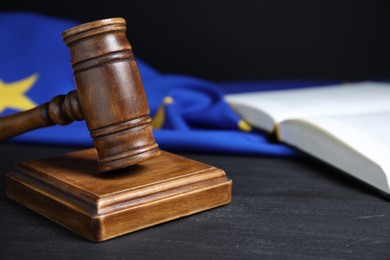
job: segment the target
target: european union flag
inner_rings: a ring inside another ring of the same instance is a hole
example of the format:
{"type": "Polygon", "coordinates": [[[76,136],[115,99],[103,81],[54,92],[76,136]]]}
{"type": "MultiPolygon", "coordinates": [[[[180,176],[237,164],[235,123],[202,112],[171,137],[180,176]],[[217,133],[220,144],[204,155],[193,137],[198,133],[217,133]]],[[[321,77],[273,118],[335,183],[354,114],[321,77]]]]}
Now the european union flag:
{"type": "MultiPolygon", "coordinates": [[[[260,133],[252,132],[250,126],[240,119],[224,100],[222,88],[214,84],[197,78],[181,75],[169,75],[160,73],[137,58],[137,61],[147,96],[153,120],[155,138],[161,148],[167,150],[193,152],[216,152],[240,154],[294,155],[294,151],[284,145],[270,142],[266,136],[260,133]]],[[[0,116],[26,110],[48,101],[53,97],[59,94],[65,94],[74,89],[73,76],[70,64],[69,52],[61,38],[61,33],[65,30],[79,24],[74,21],[64,20],[32,13],[0,13],[0,116]]],[[[91,146],[92,142],[84,122],[75,122],[68,126],[56,126],[32,131],[14,138],[11,140],[28,142],[91,146]]],[[[238,83],[231,85],[227,84],[226,89],[230,89],[238,83]]]]}

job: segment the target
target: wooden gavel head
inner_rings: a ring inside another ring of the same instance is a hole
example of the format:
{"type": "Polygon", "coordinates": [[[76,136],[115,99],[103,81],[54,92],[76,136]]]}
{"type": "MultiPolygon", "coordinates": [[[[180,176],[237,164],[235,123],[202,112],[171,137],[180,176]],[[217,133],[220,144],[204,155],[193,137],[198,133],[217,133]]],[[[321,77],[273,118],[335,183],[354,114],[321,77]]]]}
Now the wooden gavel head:
{"type": "Polygon", "coordinates": [[[129,166],[159,155],[159,150],[153,136],[149,108],[136,62],[133,55],[132,48],[126,37],[126,21],[121,18],[112,18],[86,23],[72,28],[63,32],[62,36],[71,53],[71,60],[78,97],[82,112],[99,156],[98,162],[100,171],[109,171],[129,166]]]}
{"type": "Polygon", "coordinates": [[[63,32],[63,40],[70,49],[72,65],[77,92],[73,91],[66,95],[59,95],[53,98],[50,102],[42,104],[30,110],[14,114],[0,118],[0,141],[34,129],[45,127],[57,124],[66,125],[76,120],[85,120],[98,153],[98,163],[100,171],[110,171],[130,166],[157,156],[160,152],[153,136],[149,108],[136,62],[130,45],[126,36],[126,24],[123,18],[113,18],[95,21],[77,26],[63,32]]]}

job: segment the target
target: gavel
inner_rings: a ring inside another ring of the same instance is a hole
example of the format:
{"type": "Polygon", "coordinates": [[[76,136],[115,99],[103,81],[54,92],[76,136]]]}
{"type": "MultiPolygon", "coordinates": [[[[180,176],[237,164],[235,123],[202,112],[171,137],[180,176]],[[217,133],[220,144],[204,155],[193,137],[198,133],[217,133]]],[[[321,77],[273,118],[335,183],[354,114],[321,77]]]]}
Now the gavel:
{"type": "Polygon", "coordinates": [[[122,18],[110,18],[87,23],[72,28],[63,32],[62,36],[63,40],[70,50],[76,90],[70,92],[66,95],[59,95],[53,98],[50,102],[42,104],[30,110],[10,115],[0,118],[0,141],[35,129],[55,125],[67,125],[74,121],[85,120],[98,153],[98,163],[99,171],[105,172],[127,167],[158,156],[160,152],[153,136],[150,113],[140,74],[129,42],[126,36],[126,21],[122,18]]]}

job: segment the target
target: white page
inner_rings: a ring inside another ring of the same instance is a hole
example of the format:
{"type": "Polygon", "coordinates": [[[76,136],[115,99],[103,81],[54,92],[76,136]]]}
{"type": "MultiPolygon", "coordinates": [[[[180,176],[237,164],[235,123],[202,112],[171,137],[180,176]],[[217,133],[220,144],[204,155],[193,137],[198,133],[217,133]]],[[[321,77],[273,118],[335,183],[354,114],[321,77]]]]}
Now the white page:
{"type": "Polygon", "coordinates": [[[348,115],[328,117],[319,117],[287,120],[280,124],[279,135],[281,140],[302,150],[382,190],[389,193],[390,165],[390,110],[387,112],[376,113],[361,115],[348,115]]]}
{"type": "Polygon", "coordinates": [[[358,151],[365,154],[369,158],[376,161],[382,161],[385,163],[390,162],[390,109],[388,112],[384,112],[359,115],[345,115],[341,116],[312,118],[305,119],[328,132],[348,145],[358,151]]]}
{"type": "Polygon", "coordinates": [[[390,109],[390,84],[375,82],[362,82],[360,83],[355,83],[322,87],[273,91],[254,92],[248,93],[226,95],[225,100],[237,107],[239,113],[239,105],[249,106],[269,114],[277,123],[289,118],[301,118],[314,116],[329,115],[354,114],[379,111],[390,109]]]}

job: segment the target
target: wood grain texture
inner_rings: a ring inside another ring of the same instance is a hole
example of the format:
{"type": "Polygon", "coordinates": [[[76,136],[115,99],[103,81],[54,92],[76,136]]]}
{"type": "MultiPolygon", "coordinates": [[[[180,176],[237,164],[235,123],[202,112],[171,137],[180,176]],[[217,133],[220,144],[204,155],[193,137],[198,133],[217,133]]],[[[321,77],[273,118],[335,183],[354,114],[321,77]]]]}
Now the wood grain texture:
{"type": "Polygon", "coordinates": [[[109,18],[95,21],[79,25],[64,31],[62,35],[65,43],[69,47],[77,92],[73,91],[66,95],[58,95],[49,102],[38,106],[30,110],[0,118],[0,141],[32,130],[57,124],[66,125],[76,120],[85,120],[98,153],[99,170],[105,172],[127,167],[155,157],[159,155],[159,149],[153,135],[149,108],[137,64],[134,58],[132,48],[126,36],[126,21],[121,18],[109,18]]]}
{"type": "Polygon", "coordinates": [[[7,196],[29,208],[92,241],[98,242],[151,226],[226,204],[231,201],[231,181],[227,179],[224,171],[208,165],[163,151],[160,156],[138,165],[108,174],[103,174],[99,172],[96,164],[97,154],[95,149],[88,149],[55,157],[24,162],[18,165],[7,176],[7,184],[6,188],[7,196]]]}
{"type": "Polygon", "coordinates": [[[60,95],[56,96],[49,102],[40,105],[32,109],[22,112],[0,117],[0,141],[7,139],[32,130],[45,127],[52,126],[56,124],[61,125],[66,125],[71,123],[74,121],[79,121],[84,119],[83,113],[80,107],[78,97],[76,91],[72,91],[65,95],[60,95]]]}
{"type": "Polygon", "coordinates": [[[62,36],[64,41],[69,48],[77,91],[84,116],[93,141],[99,155],[99,171],[109,171],[130,166],[159,155],[158,146],[153,137],[150,113],[140,74],[133,53],[132,48],[126,36],[126,21],[121,18],[109,18],[78,25],[63,32],[62,36]]]}

